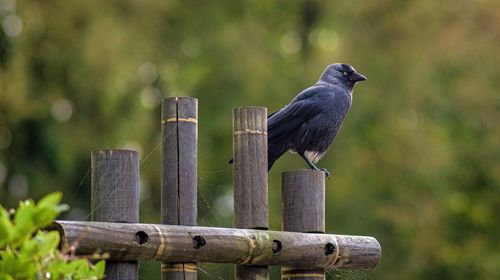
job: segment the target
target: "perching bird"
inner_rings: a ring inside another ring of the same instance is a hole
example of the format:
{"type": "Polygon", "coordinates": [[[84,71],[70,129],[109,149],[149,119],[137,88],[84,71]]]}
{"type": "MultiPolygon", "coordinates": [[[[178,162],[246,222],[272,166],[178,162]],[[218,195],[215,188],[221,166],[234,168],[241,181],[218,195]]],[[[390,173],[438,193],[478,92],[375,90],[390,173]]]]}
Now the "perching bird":
{"type": "MultiPolygon", "coordinates": [[[[338,63],[327,66],[317,83],[298,94],[290,103],[280,110],[268,116],[268,170],[270,170],[276,160],[288,151],[299,154],[313,170],[318,170],[315,163],[322,158],[335,139],[341,127],[343,121],[352,103],[352,94],[354,85],[358,82],[366,80],[366,77],[358,73],[351,65],[338,63]]],[[[324,168],[320,168],[329,176],[331,174],[324,168]]]]}

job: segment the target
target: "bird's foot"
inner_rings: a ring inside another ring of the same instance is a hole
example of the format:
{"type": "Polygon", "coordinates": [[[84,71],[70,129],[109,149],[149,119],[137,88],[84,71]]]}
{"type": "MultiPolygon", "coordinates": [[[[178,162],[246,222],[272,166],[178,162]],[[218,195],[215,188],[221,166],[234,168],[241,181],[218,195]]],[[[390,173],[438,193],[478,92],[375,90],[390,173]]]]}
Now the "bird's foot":
{"type": "Polygon", "coordinates": [[[320,168],[322,169],[318,169],[324,172],[327,179],[328,178],[329,178],[331,174],[330,173],[326,168],[320,168]]]}

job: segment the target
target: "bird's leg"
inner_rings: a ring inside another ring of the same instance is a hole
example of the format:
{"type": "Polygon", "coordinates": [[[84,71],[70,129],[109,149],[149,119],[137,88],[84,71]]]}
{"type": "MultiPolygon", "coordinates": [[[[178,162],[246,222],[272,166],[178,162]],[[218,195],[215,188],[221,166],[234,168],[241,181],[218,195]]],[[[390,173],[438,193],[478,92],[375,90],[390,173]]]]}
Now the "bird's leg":
{"type": "Polygon", "coordinates": [[[325,172],[326,177],[329,178],[331,174],[330,173],[326,168],[321,168],[320,170],[324,172],[325,172]]]}
{"type": "Polygon", "coordinates": [[[313,162],[306,157],[304,153],[299,153],[299,154],[306,162],[310,167],[311,169],[316,170],[320,170],[324,172],[327,178],[328,176],[329,178],[330,174],[331,173],[324,168],[319,169],[313,162]]]}
{"type": "Polygon", "coordinates": [[[310,167],[311,169],[315,170],[319,170],[317,166],[315,166],[315,164],[307,158],[304,154],[300,154],[300,155],[306,162],[310,167]]]}

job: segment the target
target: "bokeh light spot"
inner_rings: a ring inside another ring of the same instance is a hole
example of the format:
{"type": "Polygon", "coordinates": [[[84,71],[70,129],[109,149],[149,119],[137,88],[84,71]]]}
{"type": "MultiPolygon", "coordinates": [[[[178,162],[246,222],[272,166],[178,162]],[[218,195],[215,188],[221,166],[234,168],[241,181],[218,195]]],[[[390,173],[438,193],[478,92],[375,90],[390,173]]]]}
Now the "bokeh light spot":
{"type": "Polygon", "coordinates": [[[0,11],[2,11],[11,12],[15,10],[16,3],[15,0],[0,0],[0,11]]]}
{"type": "Polygon", "coordinates": [[[22,31],[23,27],[23,23],[20,17],[16,15],[9,15],[4,18],[4,19],[2,23],[2,27],[5,34],[10,37],[14,37],[19,35],[22,31]]]}
{"type": "Polygon", "coordinates": [[[141,91],[140,96],[141,102],[144,107],[150,109],[155,107],[159,105],[161,101],[161,94],[160,90],[156,87],[154,87],[150,86],[145,88],[141,91]]]}
{"type": "Polygon", "coordinates": [[[234,202],[233,193],[234,192],[230,191],[229,192],[223,195],[218,197],[215,202],[215,208],[217,212],[218,215],[225,217],[230,217],[234,212],[234,202]]]}
{"type": "Polygon", "coordinates": [[[71,117],[73,113],[73,106],[70,101],[62,98],[61,99],[57,99],[53,104],[51,110],[52,116],[53,114],[54,119],[60,122],[64,122],[68,121],[71,117]]]}
{"type": "Polygon", "coordinates": [[[151,197],[151,186],[149,182],[149,181],[146,180],[141,178],[140,183],[140,201],[145,201],[151,197]]]}
{"type": "Polygon", "coordinates": [[[284,52],[288,54],[294,54],[301,50],[302,46],[302,42],[300,36],[295,32],[291,31],[286,33],[281,37],[281,46],[284,52]]]}
{"type": "Polygon", "coordinates": [[[321,29],[315,34],[317,45],[324,50],[328,51],[332,51],[336,49],[338,47],[340,39],[338,34],[335,30],[331,29],[321,29]]]}
{"type": "Polygon", "coordinates": [[[143,82],[143,83],[148,85],[152,84],[157,80],[158,74],[156,65],[150,62],[143,62],[138,68],[138,74],[143,82]]]}

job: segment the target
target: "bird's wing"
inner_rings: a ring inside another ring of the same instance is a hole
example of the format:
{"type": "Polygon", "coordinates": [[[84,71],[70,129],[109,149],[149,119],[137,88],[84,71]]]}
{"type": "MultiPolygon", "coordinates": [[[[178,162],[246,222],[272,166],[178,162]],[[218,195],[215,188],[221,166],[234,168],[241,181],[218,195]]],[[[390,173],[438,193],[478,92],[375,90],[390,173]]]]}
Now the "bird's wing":
{"type": "Polygon", "coordinates": [[[272,116],[278,112],[279,111],[276,111],[267,116],[268,119],[272,117],[272,116]]]}
{"type": "Polygon", "coordinates": [[[296,139],[302,125],[315,116],[321,113],[323,109],[319,102],[314,98],[302,99],[296,98],[288,105],[279,111],[271,115],[268,120],[268,169],[270,169],[276,160],[284,153],[293,147],[294,139],[296,139]]]}
{"type": "Polygon", "coordinates": [[[322,111],[325,109],[324,103],[319,98],[325,93],[329,94],[326,89],[312,87],[307,89],[300,94],[288,105],[279,111],[270,115],[268,119],[268,140],[271,141],[275,139],[285,137],[287,138],[294,137],[299,127],[304,123],[318,115],[322,111]]]}

